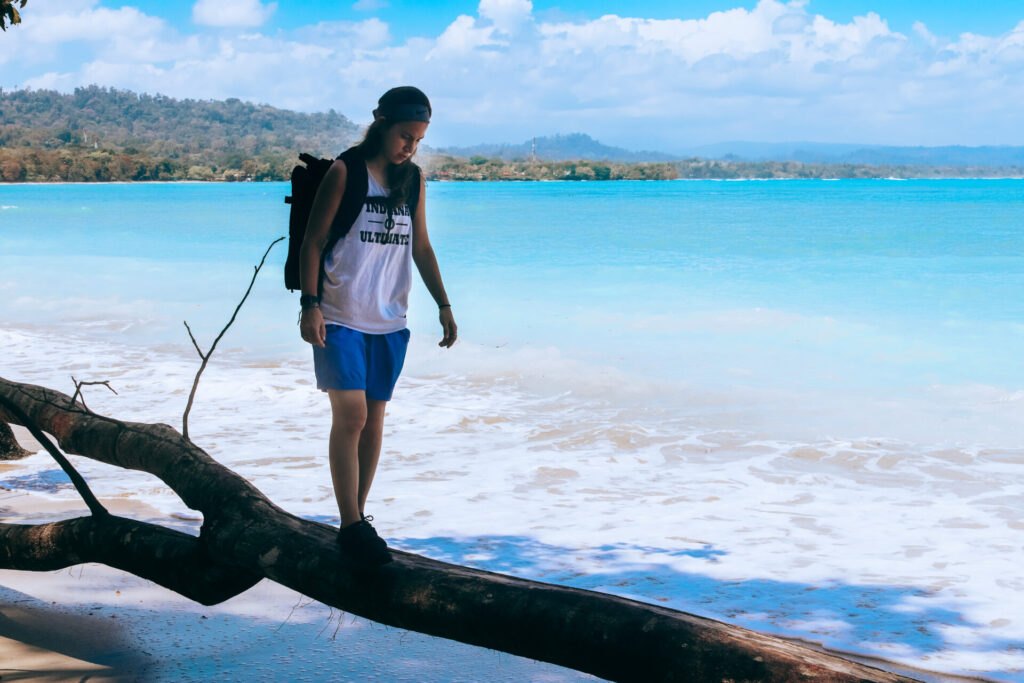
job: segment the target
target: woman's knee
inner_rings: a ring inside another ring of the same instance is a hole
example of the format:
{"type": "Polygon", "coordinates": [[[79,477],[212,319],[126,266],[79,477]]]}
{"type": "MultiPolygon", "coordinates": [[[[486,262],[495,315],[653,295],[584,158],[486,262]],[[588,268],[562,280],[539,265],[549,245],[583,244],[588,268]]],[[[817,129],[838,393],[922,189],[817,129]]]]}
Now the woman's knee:
{"type": "Polygon", "coordinates": [[[386,402],[381,401],[369,400],[367,403],[367,413],[362,434],[362,438],[379,438],[382,433],[385,414],[385,410],[386,402]]]}
{"type": "Polygon", "coordinates": [[[354,436],[362,433],[367,424],[367,408],[365,399],[361,392],[351,391],[331,392],[332,416],[332,428],[354,436]]]}
{"type": "Polygon", "coordinates": [[[351,436],[360,435],[363,431],[365,427],[365,415],[361,416],[357,414],[349,413],[341,416],[337,415],[334,416],[332,427],[336,430],[351,436]]]}

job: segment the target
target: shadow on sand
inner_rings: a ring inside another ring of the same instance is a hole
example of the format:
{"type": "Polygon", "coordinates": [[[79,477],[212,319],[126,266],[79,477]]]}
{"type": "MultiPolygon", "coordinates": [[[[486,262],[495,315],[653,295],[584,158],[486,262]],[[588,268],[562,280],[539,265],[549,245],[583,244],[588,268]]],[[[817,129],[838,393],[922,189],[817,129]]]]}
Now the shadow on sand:
{"type": "MultiPolygon", "coordinates": [[[[527,537],[507,536],[470,539],[444,537],[395,539],[394,547],[444,561],[551,583],[614,594],[691,613],[864,658],[904,662],[909,666],[948,670],[939,661],[929,667],[929,657],[947,651],[988,653],[1020,648],[1022,644],[994,637],[980,637],[969,645],[951,642],[942,631],[947,626],[985,628],[944,605],[927,605],[933,594],[920,588],[894,585],[850,585],[832,581],[820,585],[764,579],[727,580],[673,568],[673,558],[696,558],[712,566],[728,553],[711,546],[681,550],[611,544],[595,548],[566,548],[543,544],[527,537]]],[[[1024,681],[1024,672],[986,672],[987,680],[1024,681]]],[[[910,674],[928,681],[959,680],[954,677],[930,676],[914,671],[910,674]]]]}

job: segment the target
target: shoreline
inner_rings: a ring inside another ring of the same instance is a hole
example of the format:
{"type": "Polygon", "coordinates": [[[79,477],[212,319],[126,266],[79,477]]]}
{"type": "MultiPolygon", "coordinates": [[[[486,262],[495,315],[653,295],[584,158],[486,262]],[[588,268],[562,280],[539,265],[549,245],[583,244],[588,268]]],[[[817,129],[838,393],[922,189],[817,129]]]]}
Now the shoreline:
{"type": "MultiPolygon", "coordinates": [[[[915,176],[905,177],[890,175],[848,177],[844,176],[810,178],[797,176],[763,177],[758,176],[693,178],[611,178],[605,179],[583,178],[431,178],[425,173],[424,177],[427,182],[505,183],[516,184],[542,182],[560,182],[569,183],[592,182],[600,183],[613,182],[675,182],[679,181],[698,182],[756,182],[797,180],[811,182],[834,182],[844,180],[885,180],[902,182],[946,180],[1024,180],[1024,175],[949,175],[929,177],[915,176]]],[[[0,187],[36,185],[177,185],[183,184],[204,185],[229,185],[289,183],[289,179],[275,180],[206,180],[183,179],[179,180],[28,180],[20,181],[0,180],[0,187]]]]}
{"type": "MultiPolygon", "coordinates": [[[[310,681],[378,679],[424,683],[464,680],[553,683],[582,683],[601,679],[563,667],[387,626],[333,609],[266,579],[244,593],[215,606],[203,606],[137,576],[96,563],[86,563],[59,570],[39,572],[0,569],[0,679],[83,680],[110,683],[144,680],[154,683],[266,680],[310,681]]],[[[0,489],[0,508],[5,523],[38,523],[89,514],[84,503],[55,501],[39,494],[0,489]]],[[[114,498],[101,500],[113,513],[185,530],[198,524],[184,524],[140,502],[114,498]]]]}
{"type": "MultiPolygon", "coordinates": [[[[85,677],[102,683],[138,680],[165,681],[247,680],[260,671],[275,679],[296,680],[318,680],[325,674],[363,680],[371,676],[386,676],[389,681],[445,682],[470,674],[469,680],[563,683],[603,680],[571,669],[410,631],[389,627],[328,607],[267,579],[219,605],[203,606],[137,576],[96,563],[85,563],[59,570],[40,572],[0,569],[0,675],[60,673],[60,680],[85,677]],[[451,657],[433,657],[438,650],[449,651],[451,657]]],[[[45,494],[0,488],[0,521],[7,523],[42,523],[90,514],[80,500],[58,500],[45,494]]],[[[763,632],[807,648],[930,683],[997,683],[999,679],[932,672],[889,660],[826,647],[805,638],[789,637],[770,630],[763,632]]],[[[196,534],[201,521],[167,515],[138,499],[102,498],[111,513],[196,534]]],[[[41,448],[24,427],[11,425],[18,442],[29,451],[41,448]]],[[[0,474],[12,468],[17,461],[0,462],[0,474]]]]}
{"type": "MultiPolygon", "coordinates": [[[[428,183],[489,183],[512,184],[551,183],[602,183],[620,182],[635,183],[658,182],[759,182],[782,181],[823,182],[850,181],[890,181],[894,182],[935,181],[1001,181],[1024,180],[1024,174],[1013,176],[958,176],[924,177],[875,176],[861,177],[734,177],[681,178],[663,179],[639,178],[626,178],[602,180],[592,179],[456,179],[424,178],[428,183]]],[[[290,180],[241,180],[237,181],[184,179],[182,180],[143,180],[137,181],[127,180],[105,181],[0,181],[0,187],[15,186],[50,186],[67,185],[90,186],[115,185],[179,185],[183,184],[204,185],[288,184],[290,180]]]]}
{"type": "MultiPolygon", "coordinates": [[[[341,680],[363,680],[375,676],[391,681],[441,682],[453,680],[566,683],[604,680],[590,675],[551,664],[379,624],[320,604],[290,589],[266,579],[244,593],[215,606],[203,606],[137,576],[96,563],[85,563],[47,572],[0,569],[0,678],[32,674],[47,680],[87,679],[103,683],[144,680],[155,683],[187,681],[244,681],[263,673],[273,680],[322,680],[326,675],[341,680]]],[[[39,494],[0,489],[0,506],[6,523],[39,523],[89,514],[83,503],[55,501],[39,494]]],[[[781,637],[800,646],[931,683],[995,683],[998,679],[935,673],[883,659],[830,649],[805,639],[781,637]]],[[[169,526],[190,527],[138,501],[103,499],[112,513],[169,526]]]]}

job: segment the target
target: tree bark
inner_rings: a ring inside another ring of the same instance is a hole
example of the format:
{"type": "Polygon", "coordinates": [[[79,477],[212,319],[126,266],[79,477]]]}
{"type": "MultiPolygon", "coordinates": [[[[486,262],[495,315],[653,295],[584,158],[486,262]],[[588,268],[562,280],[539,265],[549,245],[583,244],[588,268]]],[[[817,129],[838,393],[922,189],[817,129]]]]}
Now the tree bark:
{"type": "Polygon", "coordinates": [[[331,606],[385,624],[550,662],[617,681],[903,681],[912,680],[738,627],[673,610],[605,594],[530,581],[440,562],[396,550],[394,563],[372,570],[360,570],[347,563],[335,543],[336,529],[289,514],[266,499],[253,485],[216,461],[169,426],[123,422],[83,411],[60,392],[0,379],[0,394],[15,402],[42,429],[54,435],[63,450],[119,466],[153,473],[170,486],[188,506],[205,516],[199,539],[121,518],[86,518],[30,527],[7,525],[0,526],[0,567],[40,570],[87,561],[101,562],[137,574],[206,604],[232,597],[263,576],[331,606]]]}
{"type": "Polygon", "coordinates": [[[221,564],[209,558],[199,539],[184,533],[155,525],[110,515],[84,517],[38,525],[0,524],[0,568],[36,571],[49,571],[87,562],[97,562],[131,573],[159,584],[204,605],[217,604],[247,590],[262,579],[262,575],[221,564]]]}
{"type": "Polygon", "coordinates": [[[15,438],[11,427],[4,421],[0,420],[0,461],[21,459],[31,454],[30,451],[23,449],[15,438]]]}

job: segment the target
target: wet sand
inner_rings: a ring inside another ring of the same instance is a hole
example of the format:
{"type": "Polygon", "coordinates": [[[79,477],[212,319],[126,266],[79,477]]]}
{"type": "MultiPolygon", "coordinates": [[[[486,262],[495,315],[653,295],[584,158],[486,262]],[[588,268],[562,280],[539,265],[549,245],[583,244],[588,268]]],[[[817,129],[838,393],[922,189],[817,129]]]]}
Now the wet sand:
{"type": "MultiPolygon", "coordinates": [[[[268,580],[217,606],[205,607],[131,574],[97,564],[86,564],[50,572],[0,570],[0,681],[151,681],[155,682],[283,680],[290,681],[533,681],[551,683],[600,680],[587,675],[544,663],[385,626],[333,609],[268,580]]],[[[38,523],[88,514],[84,504],[58,502],[41,495],[0,489],[0,521],[11,523],[38,523]]],[[[162,516],[158,511],[135,500],[103,500],[112,513],[189,531],[188,523],[162,516]]]]}

